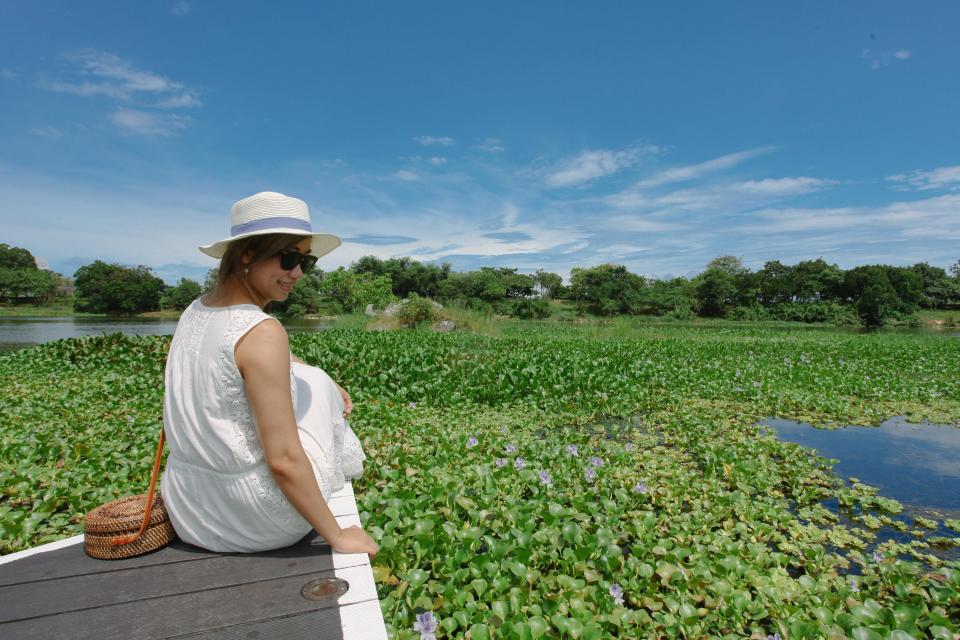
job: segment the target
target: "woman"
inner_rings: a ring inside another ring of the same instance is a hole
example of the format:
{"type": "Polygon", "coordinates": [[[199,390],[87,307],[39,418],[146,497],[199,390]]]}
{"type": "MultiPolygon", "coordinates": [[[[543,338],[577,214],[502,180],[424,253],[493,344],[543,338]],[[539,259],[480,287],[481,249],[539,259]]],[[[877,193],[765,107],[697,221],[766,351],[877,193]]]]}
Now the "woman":
{"type": "Polygon", "coordinates": [[[181,317],[171,345],[165,373],[164,427],[170,452],[160,489],[173,525],[181,540],[214,551],[254,552],[289,546],[314,529],[338,552],[376,554],[379,546],[358,526],[341,528],[327,506],[329,496],[362,471],[363,451],[345,419],[353,408],[349,395],[321,370],[306,365],[290,353],[287,334],[280,324],[262,310],[267,303],[286,299],[296,282],[324,255],[341,244],[336,236],[312,232],[307,204],[279,193],[262,192],[234,204],[230,237],[200,250],[221,260],[216,289],[190,304],[181,317]]]}

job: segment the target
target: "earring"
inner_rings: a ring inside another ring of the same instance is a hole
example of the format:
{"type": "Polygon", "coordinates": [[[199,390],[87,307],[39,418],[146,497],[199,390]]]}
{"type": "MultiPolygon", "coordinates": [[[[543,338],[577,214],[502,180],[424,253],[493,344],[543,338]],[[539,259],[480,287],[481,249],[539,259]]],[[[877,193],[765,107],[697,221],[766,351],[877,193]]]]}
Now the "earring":
{"type": "Polygon", "coordinates": [[[244,268],[243,272],[245,276],[247,276],[249,272],[249,267],[244,267],[244,268]]]}

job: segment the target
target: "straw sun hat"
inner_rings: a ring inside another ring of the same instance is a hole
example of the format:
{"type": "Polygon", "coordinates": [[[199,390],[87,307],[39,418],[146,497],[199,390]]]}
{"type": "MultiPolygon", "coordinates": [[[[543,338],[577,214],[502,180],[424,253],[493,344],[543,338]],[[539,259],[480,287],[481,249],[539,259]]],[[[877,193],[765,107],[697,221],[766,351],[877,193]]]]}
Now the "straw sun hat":
{"type": "Polygon", "coordinates": [[[342,241],[335,235],[314,232],[311,225],[309,209],[305,201],[275,192],[260,192],[236,202],[232,208],[230,237],[213,244],[199,247],[202,252],[214,258],[222,258],[230,242],[252,236],[279,233],[311,237],[311,253],[319,258],[340,246],[342,241]]]}

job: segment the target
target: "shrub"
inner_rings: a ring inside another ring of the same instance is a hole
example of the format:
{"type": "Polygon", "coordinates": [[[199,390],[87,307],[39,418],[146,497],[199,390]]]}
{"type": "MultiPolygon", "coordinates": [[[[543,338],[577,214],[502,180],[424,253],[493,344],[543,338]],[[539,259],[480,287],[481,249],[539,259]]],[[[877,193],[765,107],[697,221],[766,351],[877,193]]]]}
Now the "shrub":
{"type": "Polygon", "coordinates": [[[432,322],[437,319],[437,313],[433,301],[428,298],[422,298],[415,293],[411,293],[408,299],[400,304],[396,317],[404,326],[413,326],[423,322],[432,322]]]}

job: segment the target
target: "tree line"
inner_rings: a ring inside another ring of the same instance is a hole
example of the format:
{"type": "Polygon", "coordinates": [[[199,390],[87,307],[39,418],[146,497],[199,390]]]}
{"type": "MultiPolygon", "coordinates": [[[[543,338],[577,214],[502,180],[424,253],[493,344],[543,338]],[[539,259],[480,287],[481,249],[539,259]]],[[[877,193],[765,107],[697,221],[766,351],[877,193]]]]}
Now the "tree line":
{"type": "MultiPolygon", "coordinates": [[[[467,271],[453,271],[449,264],[422,263],[407,257],[384,259],[366,255],[346,268],[310,273],[299,280],[286,301],[273,305],[272,311],[292,317],[315,314],[330,315],[362,311],[371,305],[377,308],[415,295],[449,304],[521,318],[545,318],[551,314],[551,300],[565,300],[581,314],[604,315],[654,315],[683,320],[701,316],[745,320],[773,320],[881,326],[889,321],[908,318],[918,309],[950,309],[960,307],[960,259],[948,270],[921,262],[908,267],[866,265],[844,270],[821,259],[801,261],[794,265],[769,260],[760,270],[750,271],[736,256],[721,256],[709,262],[701,273],[692,278],[654,279],[630,272],[624,265],[607,264],[573,269],[566,285],[560,275],[540,269],[532,274],[519,273],[516,268],[488,267],[467,271]]],[[[162,309],[181,310],[216,283],[216,270],[210,270],[203,284],[186,278],[169,287],[146,266],[129,267],[97,261],[79,268],[71,280],[48,270],[40,270],[29,250],[0,244],[0,298],[8,302],[41,302],[73,293],[74,310],[98,313],[129,314],[162,309]]]]}

